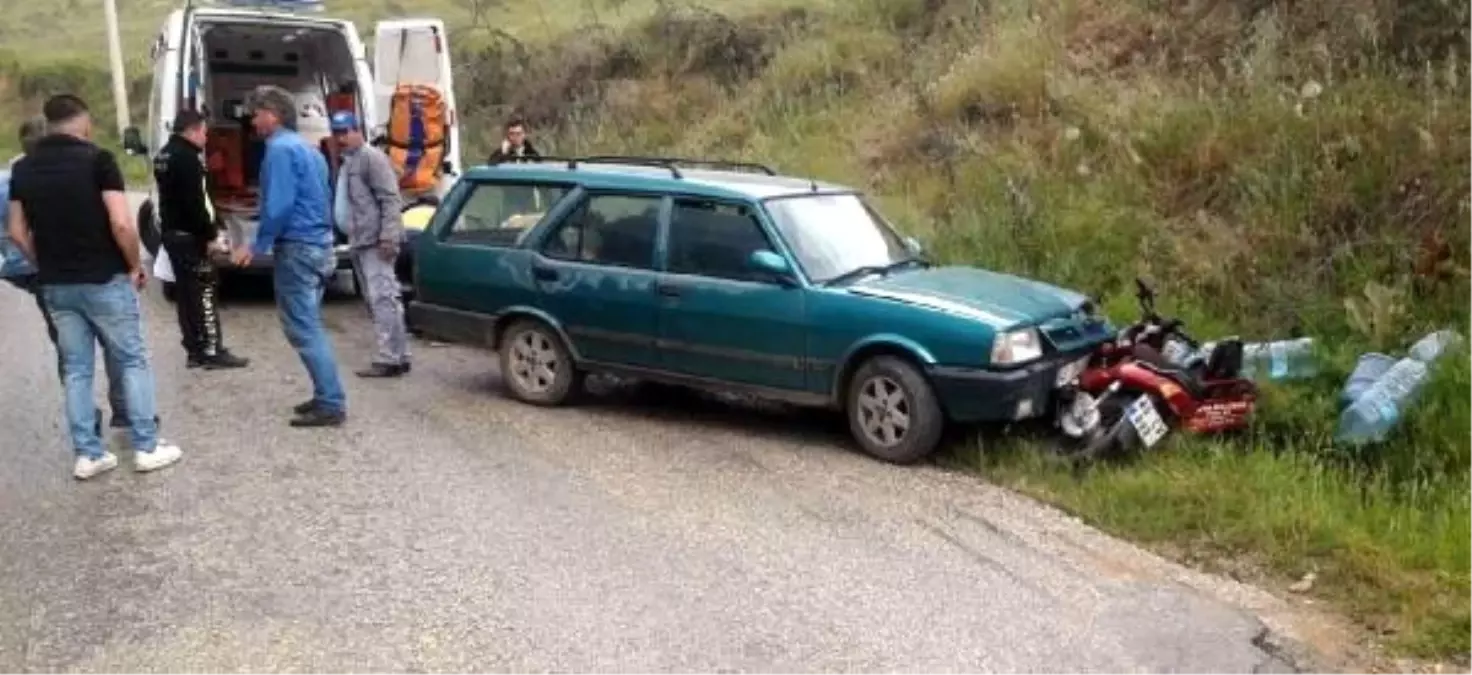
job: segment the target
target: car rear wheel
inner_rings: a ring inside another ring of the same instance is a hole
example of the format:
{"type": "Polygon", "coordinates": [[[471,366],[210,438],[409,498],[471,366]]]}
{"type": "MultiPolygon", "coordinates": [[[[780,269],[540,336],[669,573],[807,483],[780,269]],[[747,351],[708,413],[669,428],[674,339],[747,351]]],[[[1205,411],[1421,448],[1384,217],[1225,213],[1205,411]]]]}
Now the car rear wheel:
{"type": "Polygon", "coordinates": [[[557,406],[568,402],[580,392],[583,376],[577,369],[570,352],[558,334],[543,322],[532,320],[519,320],[506,331],[500,347],[500,365],[503,380],[515,398],[524,402],[544,406],[557,406]]]}
{"type": "Polygon", "coordinates": [[[905,360],[890,356],[878,356],[863,363],[849,384],[846,409],[851,434],[867,453],[879,459],[896,464],[909,464],[920,460],[932,453],[939,443],[945,424],[944,415],[928,381],[918,369],[905,360]]]}

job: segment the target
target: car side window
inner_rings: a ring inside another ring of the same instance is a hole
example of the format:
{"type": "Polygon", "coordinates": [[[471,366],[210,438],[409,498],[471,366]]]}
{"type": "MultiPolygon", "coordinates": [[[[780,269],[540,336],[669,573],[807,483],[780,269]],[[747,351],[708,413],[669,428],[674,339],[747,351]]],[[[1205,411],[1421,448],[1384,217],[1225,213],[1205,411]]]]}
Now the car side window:
{"type": "Polygon", "coordinates": [[[591,196],[555,228],[543,245],[542,254],[555,259],[652,270],[661,197],[604,194],[591,196]]]}
{"type": "Polygon", "coordinates": [[[752,253],[761,250],[774,250],[751,210],[747,206],[688,199],[676,199],[671,217],[668,246],[668,272],[745,281],[769,281],[768,276],[753,269],[749,263],[752,253]]]}
{"type": "Polygon", "coordinates": [[[572,189],[569,185],[522,183],[487,183],[478,183],[463,202],[459,212],[444,238],[447,243],[500,247],[510,247],[518,245],[535,224],[572,189]]]}

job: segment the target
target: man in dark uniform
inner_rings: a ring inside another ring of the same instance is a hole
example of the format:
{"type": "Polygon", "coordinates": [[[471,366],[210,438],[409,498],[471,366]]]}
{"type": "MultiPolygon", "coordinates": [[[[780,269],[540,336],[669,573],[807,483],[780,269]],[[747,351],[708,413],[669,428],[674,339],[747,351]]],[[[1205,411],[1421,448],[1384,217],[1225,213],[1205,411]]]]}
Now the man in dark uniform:
{"type": "Polygon", "coordinates": [[[175,118],[172,136],[155,158],[153,168],[159,192],[162,246],[166,251],[176,279],[176,308],[183,344],[188,356],[188,366],[210,369],[240,368],[248,365],[248,360],[231,354],[224,346],[216,302],[218,278],[210,258],[210,251],[218,231],[207,202],[204,167],[200,158],[206,144],[206,123],[196,111],[184,110],[175,118]]]}

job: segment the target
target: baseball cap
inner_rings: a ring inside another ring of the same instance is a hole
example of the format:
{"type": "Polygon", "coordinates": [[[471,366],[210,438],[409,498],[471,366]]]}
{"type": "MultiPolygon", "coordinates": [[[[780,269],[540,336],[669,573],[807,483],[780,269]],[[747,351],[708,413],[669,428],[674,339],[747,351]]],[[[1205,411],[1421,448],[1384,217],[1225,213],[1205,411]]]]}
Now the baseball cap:
{"type": "Polygon", "coordinates": [[[331,115],[330,120],[330,129],[335,132],[354,130],[358,128],[358,121],[356,117],[353,113],[346,111],[339,111],[331,115]]]}

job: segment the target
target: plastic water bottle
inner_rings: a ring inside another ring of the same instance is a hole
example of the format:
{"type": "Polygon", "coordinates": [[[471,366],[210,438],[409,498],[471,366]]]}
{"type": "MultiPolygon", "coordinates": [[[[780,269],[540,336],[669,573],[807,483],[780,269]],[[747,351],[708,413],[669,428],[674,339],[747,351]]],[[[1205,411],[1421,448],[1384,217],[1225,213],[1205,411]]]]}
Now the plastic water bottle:
{"type": "Polygon", "coordinates": [[[1426,382],[1428,373],[1427,364],[1417,359],[1408,357],[1400,360],[1383,375],[1348,408],[1341,415],[1335,437],[1336,441],[1357,445],[1383,441],[1388,434],[1398,423],[1404,411],[1414,399],[1426,382]]]}
{"type": "Polygon", "coordinates": [[[1410,347],[1409,356],[1428,364],[1432,363],[1447,352],[1459,345],[1461,341],[1461,337],[1455,330],[1445,329],[1426,335],[1410,347]]]}
{"type": "Polygon", "coordinates": [[[1168,339],[1164,344],[1161,351],[1164,358],[1169,362],[1177,366],[1185,367],[1197,353],[1184,340],[1176,339],[1168,339]]]}
{"type": "Polygon", "coordinates": [[[1384,354],[1372,352],[1361,356],[1341,392],[1340,399],[1340,408],[1351,405],[1373,386],[1375,382],[1392,368],[1398,362],[1395,358],[1384,354]]]}
{"type": "Polygon", "coordinates": [[[1300,338],[1295,340],[1286,340],[1267,343],[1252,343],[1244,346],[1242,376],[1249,379],[1257,379],[1263,377],[1274,380],[1292,379],[1311,376],[1317,373],[1317,363],[1313,352],[1314,342],[1313,338],[1300,338]]]}

